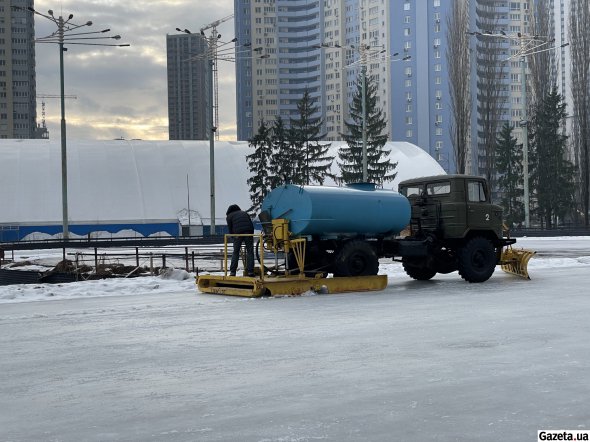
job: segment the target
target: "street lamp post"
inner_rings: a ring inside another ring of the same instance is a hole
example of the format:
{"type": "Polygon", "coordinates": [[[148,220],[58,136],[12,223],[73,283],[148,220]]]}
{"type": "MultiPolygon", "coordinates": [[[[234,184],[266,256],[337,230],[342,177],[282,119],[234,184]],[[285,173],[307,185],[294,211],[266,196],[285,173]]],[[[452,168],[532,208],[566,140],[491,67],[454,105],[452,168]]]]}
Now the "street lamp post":
{"type": "MultiPolygon", "coordinates": [[[[207,41],[207,52],[206,56],[207,64],[207,74],[209,86],[208,97],[209,102],[208,111],[210,127],[209,140],[209,161],[210,191],[210,235],[215,235],[216,231],[215,185],[215,136],[217,129],[215,125],[215,112],[214,91],[214,69],[216,61],[217,43],[219,36],[215,30],[207,41]]],[[[187,29],[181,30],[180,28],[176,28],[177,31],[192,35],[193,33],[187,29]]],[[[198,58],[192,56],[189,61],[198,58]]]]}
{"type": "Polygon", "coordinates": [[[521,89],[522,111],[520,125],[522,129],[523,161],[523,195],[525,224],[525,228],[530,228],[530,202],[529,179],[528,154],[528,128],[526,82],[526,59],[525,55],[521,55],[521,89]]]}
{"type": "MultiPolygon", "coordinates": [[[[206,30],[211,29],[211,33],[209,38],[207,38],[207,53],[197,55],[188,59],[190,61],[201,58],[207,61],[209,89],[208,97],[210,104],[208,108],[210,127],[209,145],[210,147],[210,211],[211,213],[210,234],[214,235],[216,231],[215,210],[215,138],[218,134],[217,120],[218,106],[216,73],[217,63],[223,61],[235,62],[239,54],[237,52],[232,56],[228,51],[236,49],[234,48],[225,47],[218,57],[219,48],[238,42],[236,37],[228,42],[219,43],[221,35],[217,33],[217,26],[234,17],[230,15],[201,28],[200,33],[203,37],[206,30]]],[[[256,52],[258,53],[264,49],[262,47],[252,48],[250,44],[245,44],[248,53],[256,52]]],[[[243,58],[251,58],[264,59],[269,58],[269,54],[259,55],[253,57],[251,56],[243,58]]],[[[193,34],[190,30],[178,28],[175,30],[189,34],[193,34]]]]}
{"type": "Polygon", "coordinates": [[[214,157],[215,153],[215,135],[216,129],[214,121],[214,104],[213,99],[214,95],[213,86],[213,67],[214,61],[211,57],[208,62],[209,70],[209,83],[210,87],[209,93],[210,107],[209,105],[210,113],[211,130],[209,135],[210,161],[210,210],[211,214],[210,231],[210,235],[215,235],[216,230],[215,211],[215,161],[214,157]]]}
{"type": "Polygon", "coordinates": [[[61,112],[61,129],[60,133],[61,139],[61,172],[62,194],[62,217],[63,239],[65,240],[69,239],[69,227],[68,204],[67,162],[66,135],[65,102],[64,57],[64,52],[65,50],[63,40],[63,19],[60,15],[59,19],[62,26],[57,29],[61,29],[60,36],[59,50],[60,62],[60,90],[61,112]]]}
{"type": "Polygon", "coordinates": [[[390,62],[410,60],[411,56],[407,56],[397,59],[392,59],[400,54],[396,52],[390,56],[383,56],[386,50],[377,48],[368,44],[362,44],[358,47],[352,46],[342,46],[338,44],[331,45],[323,43],[319,45],[315,45],[314,48],[320,49],[324,48],[329,49],[349,49],[359,52],[360,59],[344,67],[344,69],[349,69],[356,66],[360,63],[361,69],[361,113],[362,135],[362,178],[363,182],[368,182],[368,135],[367,127],[368,123],[367,108],[367,64],[369,58],[381,57],[381,61],[390,61],[390,62]]]}
{"type": "Polygon", "coordinates": [[[366,63],[363,63],[361,70],[362,83],[361,87],[362,99],[362,164],[363,182],[368,182],[368,167],[367,144],[367,114],[366,91],[366,72],[367,70],[366,63]]]}
{"type": "Polygon", "coordinates": [[[568,46],[570,43],[564,43],[559,46],[545,47],[548,45],[554,43],[554,39],[549,40],[545,38],[537,36],[527,36],[519,32],[515,35],[509,35],[503,32],[496,34],[485,32],[474,32],[467,32],[467,34],[481,37],[498,38],[510,40],[519,42],[519,52],[502,61],[508,61],[518,56],[520,57],[521,69],[521,85],[522,117],[519,124],[522,128],[523,148],[523,194],[525,217],[525,227],[530,228],[530,194],[529,187],[528,140],[527,92],[526,81],[526,57],[532,55],[568,46]]]}
{"type": "MultiPolygon", "coordinates": [[[[73,33],[74,30],[87,26],[92,26],[93,22],[89,21],[83,24],[77,25],[71,22],[74,16],[71,13],[66,20],[61,16],[56,18],[52,10],[48,10],[48,14],[42,14],[31,7],[25,8],[32,13],[43,17],[55,23],[58,29],[47,36],[35,39],[35,43],[57,44],[59,49],[60,59],[60,87],[61,109],[61,170],[62,204],[62,217],[63,239],[68,241],[69,237],[67,161],[67,146],[65,108],[64,53],[68,49],[63,45],[81,45],[122,47],[131,46],[128,44],[108,44],[99,42],[95,43],[87,42],[87,40],[101,40],[110,39],[119,40],[121,35],[107,36],[93,36],[97,34],[107,34],[111,29],[105,29],[100,31],[82,32],[73,33]]],[[[14,6],[16,8],[24,10],[26,9],[14,6]]]]}

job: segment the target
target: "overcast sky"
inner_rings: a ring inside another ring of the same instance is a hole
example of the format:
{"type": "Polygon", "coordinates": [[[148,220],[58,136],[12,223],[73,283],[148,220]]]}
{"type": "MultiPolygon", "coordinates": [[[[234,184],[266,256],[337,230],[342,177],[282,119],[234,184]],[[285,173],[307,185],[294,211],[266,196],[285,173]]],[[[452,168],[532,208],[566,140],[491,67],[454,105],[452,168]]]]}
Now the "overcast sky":
{"type": "MultiPolygon", "coordinates": [[[[94,25],[84,31],[112,29],[112,35],[119,34],[123,37],[118,43],[130,43],[131,47],[104,47],[71,45],[65,55],[65,94],[77,95],[77,99],[66,99],[66,118],[68,139],[112,139],[122,137],[126,139],[161,140],[168,138],[166,56],[166,34],[177,34],[176,27],[197,31],[207,24],[233,13],[233,0],[35,0],[35,10],[45,14],[52,8],[56,17],[74,15],[72,22],[78,24],[92,21],[94,25]]],[[[236,139],[235,114],[235,65],[229,62],[219,62],[219,114],[221,139],[232,140],[236,139]]],[[[36,44],[37,94],[59,95],[59,52],[56,44],[36,44]]],[[[59,99],[46,99],[46,120],[52,140],[60,137],[60,110],[59,99]]],[[[35,19],[36,37],[44,37],[57,29],[54,23],[37,15],[35,19]]],[[[222,41],[230,41],[234,36],[234,24],[231,20],[219,26],[222,41]]],[[[41,100],[37,101],[38,122],[41,122],[41,100]]]]}

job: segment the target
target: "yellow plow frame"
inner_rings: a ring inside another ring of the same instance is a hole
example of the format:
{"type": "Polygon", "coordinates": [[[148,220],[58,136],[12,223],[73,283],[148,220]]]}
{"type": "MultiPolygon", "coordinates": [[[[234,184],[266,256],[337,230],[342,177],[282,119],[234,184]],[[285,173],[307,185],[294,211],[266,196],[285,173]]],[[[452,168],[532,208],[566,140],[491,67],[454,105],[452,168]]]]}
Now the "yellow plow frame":
{"type": "Polygon", "coordinates": [[[302,238],[291,239],[286,220],[272,220],[273,234],[266,238],[261,234],[224,235],[224,275],[202,275],[197,278],[197,287],[201,292],[206,293],[248,297],[287,295],[300,295],[309,291],[325,293],[336,293],[383,290],[387,285],[387,276],[383,275],[352,277],[336,277],[326,278],[322,273],[311,277],[306,276],[304,271],[305,261],[306,239],[302,238]],[[256,277],[236,276],[229,276],[227,267],[228,257],[228,238],[234,236],[258,236],[260,251],[260,267],[255,269],[256,277]],[[297,265],[298,274],[291,274],[293,269],[285,268],[284,274],[276,276],[270,276],[266,274],[264,263],[264,256],[265,246],[275,253],[275,261],[278,251],[285,251],[285,261],[288,253],[293,252],[297,265]]]}
{"type": "Polygon", "coordinates": [[[502,252],[500,263],[502,270],[508,273],[516,275],[530,280],[530,277],[528,273],[528,261],[537,253],[533,251],[522,249],[515,249],[510,246],[502,252]]]}
{"type": "Polygon", "coordinates": [[[300,295],[310,291],[331,294],[336,293],[383,290],[387,285],[387,276],[383,275],[356,277],[337,277],[333,278],[315,277],[307,277],[303,275],[267,277],[246,277],[214,275],[203,275],[198,278],[197,284],[199,291],[206,293],[246,297],[277,296],[289,296],[300,295]]]}

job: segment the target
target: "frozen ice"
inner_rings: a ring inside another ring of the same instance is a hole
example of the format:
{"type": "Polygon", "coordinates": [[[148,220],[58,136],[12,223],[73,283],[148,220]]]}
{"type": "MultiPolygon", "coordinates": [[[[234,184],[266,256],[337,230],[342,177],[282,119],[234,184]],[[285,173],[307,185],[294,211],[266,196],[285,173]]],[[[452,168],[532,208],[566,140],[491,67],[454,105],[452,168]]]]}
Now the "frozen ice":
{"type": "Polygon", "coordinates": [[[530,265],[530,282],[499,271],[483,284],[467,284],[455,274],[439,275],[429,282],[414,281],[404,275],[399,264],[382,261],[381,270],[389,275],[388,287],[380,292],[255,299],[198,294],[192,278],[181,281],[154,276],[127,280],[89,281],[64,285],[0,287],[0,441],[301,441],[322,440],[345,441],[534,441],[539,429],[574,429],[587,427],[590,390],[590,320],[590,238],[525,238],[517,246],[538,250],[530,265]]]}

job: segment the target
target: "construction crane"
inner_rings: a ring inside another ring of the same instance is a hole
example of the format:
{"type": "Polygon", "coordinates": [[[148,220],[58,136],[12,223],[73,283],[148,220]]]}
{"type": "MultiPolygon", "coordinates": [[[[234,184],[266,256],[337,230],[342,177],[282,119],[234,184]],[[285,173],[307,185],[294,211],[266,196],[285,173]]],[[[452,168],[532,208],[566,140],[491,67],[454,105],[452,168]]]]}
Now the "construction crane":
{"type": "MultiPolygon", "coordinates": [[[[56,94],[37,94],[36,97],[37,99],[41,99],[42,109],[42,116],[41,127],[46,130],[46,108],[45,99],[60,99],[62,95],[56,94]]],[[[64,95],[64,98],[69,99],[77,99],[77,95],[64,95]]]]}
{"type": "Polygon", "coordinates": [[[231,14],[213,22],[199,29],[202,36],[205,36],[205,31],[211,30],[208,39],[208,57],[211,70],[212,68],[213,86],[213,126],[218,129],[215,132],[215,138],[219,141],[219,116],[218,93],[218,53],[217,55],[218,42],[221,36],[217,31],[217,26],[231,19],[235,16],[231,14]]]}

